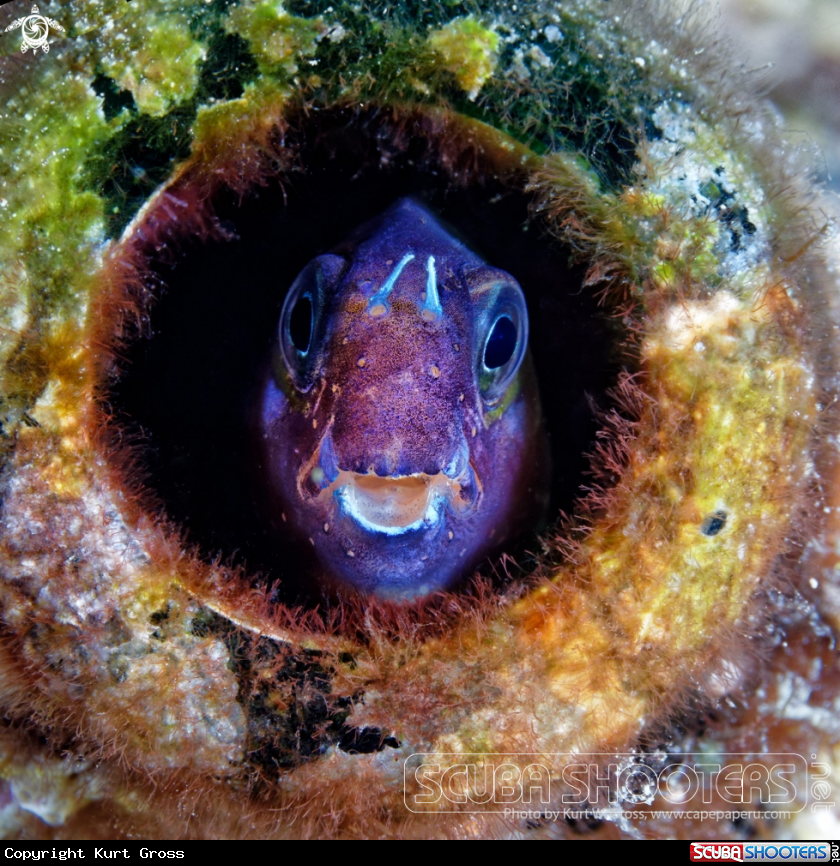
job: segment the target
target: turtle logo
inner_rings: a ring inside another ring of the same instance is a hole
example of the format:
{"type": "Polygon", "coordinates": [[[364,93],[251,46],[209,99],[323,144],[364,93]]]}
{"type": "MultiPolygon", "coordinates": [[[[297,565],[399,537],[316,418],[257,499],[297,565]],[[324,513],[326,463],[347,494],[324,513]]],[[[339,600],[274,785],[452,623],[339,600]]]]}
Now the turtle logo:
{"type": "Polygon", "coordinates": [[[50,46],[47,40],[50,28],[64,32],[64,28],[55,20],[41,15],[37,5],[33,5],[31,15],[14,20],[6,29],[6,33],[21,27],[23,43],[21,50],[24,54],[29,48],[33,48],[33,53],[37,53],[38,48],[42,48],[45,54],[49,52],[50,46]]]}

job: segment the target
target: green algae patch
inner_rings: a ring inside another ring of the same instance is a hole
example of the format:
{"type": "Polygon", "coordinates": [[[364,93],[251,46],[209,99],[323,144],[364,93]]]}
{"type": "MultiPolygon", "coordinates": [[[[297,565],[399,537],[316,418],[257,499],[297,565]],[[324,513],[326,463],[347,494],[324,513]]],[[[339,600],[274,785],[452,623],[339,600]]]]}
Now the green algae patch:
{"type": "Polygon", "coordinates": [[[262,112],[270,108],[281,108],[289,95],[289,91],[270,81],[262,81],[256,84],[247,85],[242,97],[199,107],[193,126],[194,137],[192,147],[194,152],[202,148],[211,147],[215,149],[228,137],[242,134],[244,126],[254,123],[262,112]]]}
{"type": "Polygon", "coordinates": [[[497,64],[500,41],[498,34],[487,28],[474,18],[466,17],[453,20],[445,26],[430,33],[428,40],[429,46],[435,54],[440,67],[454,76],[460,88],[467,93],[469,99],[474,101],[485,83],[492,75],[497,64]]]}
{"type": "Polygon", "coordinates": [[[175,105],[189,100],[195,91],[199,77],[198,65],[205,56],[205,47],[191,36],[187,16],[178,10],[180,4],[164,3],[153,9],[139,3],[132,3],[118,23],[103,29],[97,44],[102,69],[121,89],[130,91],[140,112],[158,117],[164,115],[175,105]]]}
{"type": "Polygon", "coordinates": [[[247,85],[241,98],[199,107],[193,126],[192,154],[195,160],[206,166],[213,166],[214,173],[232,188],[241,190],[267,172],[266,160],[279,159],[280,155],[273,141],[275,132],[284,122],[283,116],[291,94],[284,86],[270,79],[262,79],[257,83],[247,85]],[[230,167],[230,144],[233,140],[238,142],[239,164],[233,172],[230,167]]]}
{"type": "Polygon", "coordinates": [[[44,300],[51,305],[68,298],[77,266],[84,262],[89,268],[92,243],[101,231],[102,217],[97,196],[82,189],[84,160],[89,152],[107,137],[108,127],[100,110],[100,102],[83,75],[68,75],[58,65],[45,65],[7,101],[2,113],[3,137],[0,147],[0,206],[3,216],[0,226],[0,260],[9,267],[22,266],[44,300]]]}
{"type": "Polygon", "coordinates": [[[86,314],[86,282],[98,265],[96,251],[103,229],[102,203],[98,196],[85,189],[83,167],[88,153],[102,144],[110,130],[100,110],[100,102],[83,74],[70,74],[51,58],[41,62],[31,76],[8,98],[0,114],[3,135],[0,141],[0,296],[4,301],[0,310],[0,419],[5,436],[12,436],[20,423],[29,423],[25,412],[45,384],[55,342],[67,321],[77,321],[86,314]]]}
{"type": "Polygon", "coordinates": [[[326,28],[321,19],[309,19],[288,14],[279,0],[264,0],[260,2],[250,0],[234,7],[229,14],[225,23],[226,31],[240,36],[248,42],[263,71],[281,70],[290,75],[297,72],[300,58],[310,57],[316,53],[318,40],[326,28]]]}

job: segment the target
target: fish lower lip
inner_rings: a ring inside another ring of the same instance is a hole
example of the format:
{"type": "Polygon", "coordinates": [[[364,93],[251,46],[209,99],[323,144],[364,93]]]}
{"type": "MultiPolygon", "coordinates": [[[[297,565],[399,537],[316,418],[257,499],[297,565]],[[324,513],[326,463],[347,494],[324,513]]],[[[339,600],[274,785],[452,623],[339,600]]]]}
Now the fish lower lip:
{"type": "MultiPolygon", "coordinates": [[[[389,535],[400,535],[414,531],[428,529],[437,524],[440,518],[443,503],[440,497],[430,493],[425,503],[426,507],[421,515],[414,520],[408,521],[390,516],[387,506],[374,505],[372,509],[366,496],[359,496],[357,488],[351,484],[347,484],[337,490],[334,495],[341,505],[343,512],[367,531],[389,535]]],[[[417,511],[413,507],[409,511],[417,511]]]]}
{"type": "Polygon", "coordinates": [[[343,512],[361,526],[369,531],[390,535],[399,535],[407,532],[430,528],[439,522],[446,504],[460,502],[461,485],[441,473],[430,475],[419,473],[414,475],[381,477],[374,474],[362,474],[349,471],[341,471],[335,481],[319,493],[318,500],[336,499],[343,512]]]}

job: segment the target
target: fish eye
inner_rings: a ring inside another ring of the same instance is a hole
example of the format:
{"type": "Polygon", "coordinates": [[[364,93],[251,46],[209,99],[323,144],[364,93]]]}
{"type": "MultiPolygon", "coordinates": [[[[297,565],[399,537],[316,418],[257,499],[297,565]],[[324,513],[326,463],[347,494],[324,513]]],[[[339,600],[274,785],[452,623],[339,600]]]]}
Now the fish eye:
{"type": "Polygon", "coordinates": [[[294,281],[285,299],[280,316],[279,333],[279,343],[285,365],[296,387],[305,392],[311,387],[318,364],[325,334],[325,321],[324,310],[328,297],[337,284],[347,262],[343,258],[333,255],[321,255],[307,264],[294,281]]]}
{"type": "Polygon", "coordinates": [[[486,341],[484,355],[484,366],[491,370],[498,369],[508,362],[513,355],[517,345],[517,329],[508,315],[501,315],[495,322],[486,341]]]}
{"type": "Polygon", "coordinates": [[[311,298],[309,294],[305,294],[298,297],[290,313],[288,327],[290,340],[297,351],[304,356],[308,353],[311,341],[313,325],[313,307],[311,298]]]}
{"type": "Polygon", "coordinates": [[[495,302],[492,306],[492,314],[484,320],[488,323],[478,366],[479,382],[484,402],[492,406],[501,399],[517,373],[526,353],[528,336],[528,319],[524,296],[517,283],[507,282],[497,287],[495,302]]]}

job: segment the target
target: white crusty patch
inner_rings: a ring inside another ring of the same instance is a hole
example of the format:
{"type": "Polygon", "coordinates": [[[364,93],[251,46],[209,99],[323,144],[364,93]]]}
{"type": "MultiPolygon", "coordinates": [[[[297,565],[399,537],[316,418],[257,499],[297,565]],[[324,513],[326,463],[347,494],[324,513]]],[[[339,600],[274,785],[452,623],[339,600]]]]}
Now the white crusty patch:
{"type": "Polygon", "coordinates": [[[744,311],[744,304],[729,292],[721,291],[708,300],[698,301],[685,301],[672,307],[666,316],[659,341],[668,351],[683,351],[700,341],[706,334],[723,332],[727,327],[732,317],[744,311]]]}

